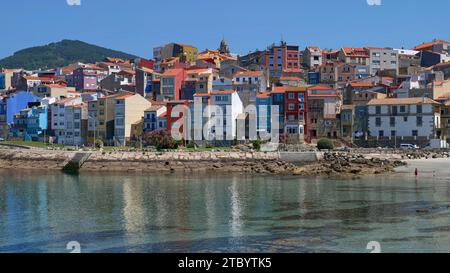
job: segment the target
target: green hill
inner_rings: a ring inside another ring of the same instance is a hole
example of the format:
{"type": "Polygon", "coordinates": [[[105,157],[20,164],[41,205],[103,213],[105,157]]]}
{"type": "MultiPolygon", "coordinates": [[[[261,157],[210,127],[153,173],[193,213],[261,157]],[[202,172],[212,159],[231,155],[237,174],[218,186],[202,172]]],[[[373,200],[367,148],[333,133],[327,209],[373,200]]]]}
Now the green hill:
{"type": "Polygon", "coordinates": [[[112,57],[126,59],[136,58],[136,56],[122,52],[109,49],[86,43],[81,41],[73,40],[64,40],[59,42],[46,45],[29,48],[18,51],[11,56],[0,60],[0,68],[22,68],[30,70],[41,69],[45,69],[61,67],[77,62],[88,63],[93,63],[97,61],[101,61],[106,57],[112,57]]]}

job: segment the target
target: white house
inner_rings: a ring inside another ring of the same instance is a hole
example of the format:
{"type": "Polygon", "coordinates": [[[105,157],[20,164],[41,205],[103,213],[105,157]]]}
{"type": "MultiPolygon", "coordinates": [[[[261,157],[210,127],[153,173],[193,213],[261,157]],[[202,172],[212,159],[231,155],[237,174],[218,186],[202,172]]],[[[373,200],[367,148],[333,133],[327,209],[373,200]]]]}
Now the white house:
{"type": "Polygon", "coordinates": [[[81,104],[69,105],[65,107],[65,126],[64,133],[62,138],[63,140],[61,144],[79,146],[86,144],[87,136],[87,127],[88,111],[86,102],[81,104]]]}
{"type": "Polygon", "coordinates": [[[440,114],[439,103],[429,98],[391,98],[387,99],[376,99],[372,100],[367,104],[368,108],[368,129],[371,137],[403,137],[426,138],[436,138],[437,134],[437,130],[440,126],[440,114]]]}
{"type": "Polygon", "coordinates": [[[51,104],[51,122],[52,126],[50,127],[55,131],[56,140],[58,144],[65,144],[66,117],[66,106],[74,105],[82,103],[80,96],[75,98],[67,98],[56,101],[55,103],[51,104]]]}
{"type": "MultiPolygon", "coordinates": [[[[233,90],[227,90],[225,91],[213,91],[211,94],[211,105],[215,105],[221,107],[222,112],[223,116],[223,140],[235,140],[237,133],[237,119],[239,114],[243,113],[244,109],[243,103],[240,98],[237,92],[233,90]]],[[[211,133],[215,134],[216,129],[211,133]]],[[[218,137],[216,134],[216,138],[218,137]]]]}

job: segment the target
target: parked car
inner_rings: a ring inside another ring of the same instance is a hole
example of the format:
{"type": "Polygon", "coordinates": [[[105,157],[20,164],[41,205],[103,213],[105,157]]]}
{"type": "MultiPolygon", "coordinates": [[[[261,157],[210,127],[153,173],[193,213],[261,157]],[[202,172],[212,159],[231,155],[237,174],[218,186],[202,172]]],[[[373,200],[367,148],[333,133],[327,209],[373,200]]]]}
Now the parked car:
{"type": "Polygon", "coordinates": [[[419,149],[419,146],[412,144],[400,144],[400,149],[407,150],[412,150],[419,149]]]}
{"type": "Polygon", "coordinates": [[[0,137],[0,142],[5,141],[5,139],[0,137]]]}

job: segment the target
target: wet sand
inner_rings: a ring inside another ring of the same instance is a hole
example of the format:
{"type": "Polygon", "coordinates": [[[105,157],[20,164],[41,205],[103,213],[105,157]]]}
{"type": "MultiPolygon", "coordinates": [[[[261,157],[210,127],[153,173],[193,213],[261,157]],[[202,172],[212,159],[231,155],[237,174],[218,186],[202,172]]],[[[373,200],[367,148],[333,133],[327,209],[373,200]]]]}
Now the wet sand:
{"type": "Polygon", "coordinates": [[[437,178],[442,180],[446,180],[450,181],[450,158],[441,158],[437,159],[423,159],[405,160],[408,165],[396,168],[396,174],[402,174],[410,176],[414,176],[415,169],[417,168],[419,173],[418,177],[429,178],[437,178]]]}

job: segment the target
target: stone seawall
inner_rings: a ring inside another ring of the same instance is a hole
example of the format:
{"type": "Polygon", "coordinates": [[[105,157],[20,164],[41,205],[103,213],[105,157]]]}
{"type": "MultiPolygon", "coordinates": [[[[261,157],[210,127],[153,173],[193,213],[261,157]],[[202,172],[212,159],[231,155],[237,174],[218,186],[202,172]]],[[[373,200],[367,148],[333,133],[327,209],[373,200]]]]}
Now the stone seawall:
{"type": "MultiPolygon", "coordinates": [[[[282,161],[280,153],[276,152],[161,152],[105,152],[97,151],[91,153],[90,157],[81,167],[80,172],[108,172],[112,171],[141,172],[170,171],[240,171],[245,172],[249,171],[262,172],[268,169],[271,170],[278,166],[286,167],[282,161]]],[[[77,152],[73,151],[58,151],[38,149],[23,150],[21,149],[0,149],[0,169],[55,170],[62,170],[69,160],[73,158],[77,152]]],[[[300,155],[298,160],[303,160],[300,155]]]]}
{"type": "Polygon", "coordinates": [[[94,152],[79,171],[82,172],[121,171],[133,172],[184,171],[196,172],[197,171],[240,171],[245,172],[249,170],[257,168],[257,165],[272,162],[276,162],[280,160],[279,153],[245,152],[166,152],[162,153],[154,152],[118,152],[110,153],[94,152]]]}
{"type": "Polygon", "coordinates": [[[113,152],[101,151],[90,152],[68,151],[54,151],[38,149],[23,150],[19,149],[0,149],[0,169],[61,171],[67,165],[82,155],[84,160],[77,167],[81,166],[76,173],[103,172],[155,173],[174,172],[204,172],[290,174],[305,176],[353,176],[388,173],[393,171],[395,167],[402,166],[401,155],[373,154],[338,152],[327,152],[323,153],[317,152],[246,152],[240,151],[218,152],[186,152],[182,151],[164,152],[131,152],[117,151],[113,152]]]}
{"type": "Polygon", "coordinates": [[[63,151],[51,151],[35,149],[0,149],[0,169],[30,170],[62,170],[66,162],[74,156],[75,152],[63,151]]]}

